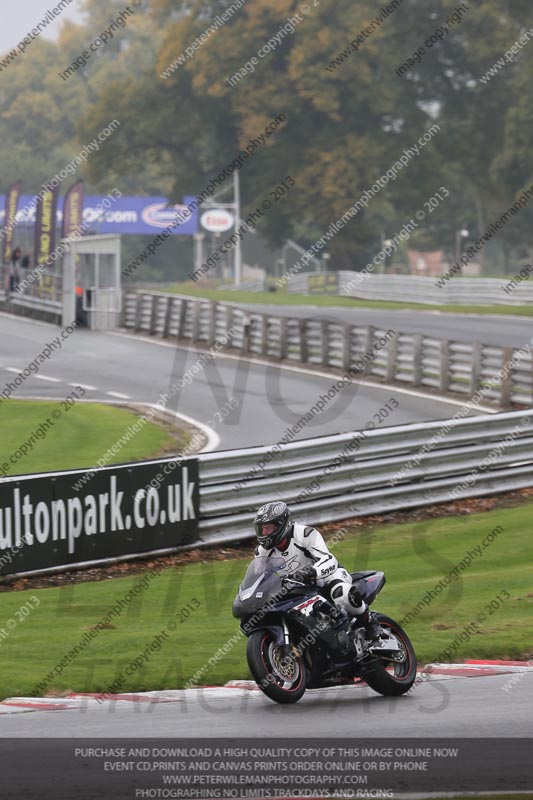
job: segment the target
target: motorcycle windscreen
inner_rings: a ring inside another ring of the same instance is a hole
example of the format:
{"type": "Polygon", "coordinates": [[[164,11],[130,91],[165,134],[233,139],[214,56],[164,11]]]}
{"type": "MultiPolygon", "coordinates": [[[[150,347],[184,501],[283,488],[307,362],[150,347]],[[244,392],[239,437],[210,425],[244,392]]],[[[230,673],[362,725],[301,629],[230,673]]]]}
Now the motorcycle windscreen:
{"type": "Polygon", "coordinates": [[[281,575],[277,572],[286,568],[285,560],[280,557],[268,557],[260,556],[253,559],[248,568],[234,601],[232,611],[233,615],[238,618],[253,614],[262,608],[269,599],[282,592],[281,575]]]}

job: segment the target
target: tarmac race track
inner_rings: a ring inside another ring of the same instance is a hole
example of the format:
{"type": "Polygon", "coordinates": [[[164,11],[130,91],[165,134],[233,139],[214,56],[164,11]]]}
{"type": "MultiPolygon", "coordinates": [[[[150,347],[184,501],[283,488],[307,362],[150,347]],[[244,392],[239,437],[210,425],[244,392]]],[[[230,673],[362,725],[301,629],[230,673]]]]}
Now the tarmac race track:
{"type": "Polygon", "coordinates": [[[507,674],[478,677],[431,678],[401,698],[384,698],[366,687],[344,687],[310,691],[295,705],[285,706],[273,703],[260,692],[246,689],[205,689],[169,694],[168,701],[164,703],[165,691],[156,693],[159,702],[119,703],[113,701],[83,701],[77,709],[0,714],[0,738],[33,737],[113,738],[117,737],[242,738],[297,737],[301,738],[362,736],[371,738],[388,737],[424,738],[429,737],[533,737],[533,673],[520,675],[520,680],[508,691],[503,690],[511,675],[507,674]]]}
{"type": "Polygon", "coordinates": [[[260,313],[299,318],[304,317],[346,322],[361,326],[371,325],[385,329],[392,328],[403,333],[421,333],[431,337],[463,342],[478,342],[496,346],[506,346],[521,347],[529,341],[533,334],[533,319],[508,315],[481,315],[405,309],[399,310],[356,307],[335,307],[313,306],[311,297],[309,306],[258,305],[245,306],[260,313]]]}
{"type": "MultiPolygon", "coordinates": [[[[304,370],[250,362],[235,356],[217,355],[169,403],[168,408],[214,428],[214,449],[229,449],[254,445],[269,445],[275,442],[311,408],[333,385],[337,379],[304,370]]],[[[86,390],[84,400],[126,403],[131,402],[154,403],[198,361],[202,353],[191,349],[177,348],[171,343],[118,333],[92,332],[80,328],[60,344],[47,361],[15,390],[12,396],[22,398],[41,397],[62,400],[79,384],[86,390]]],[[[392,388],[355,382],[342,390],[295,438],[301,439],[362,429],[387,402],[394,408],[382,425],[390,425],[450,418],[462,404],[461,400],[449,400],[421,395],[407,388],[392,388]]],[[[48,342],[52,342],[61,333],[58,327],[0,313],[0,394],[39,354],[48,342]]]]}

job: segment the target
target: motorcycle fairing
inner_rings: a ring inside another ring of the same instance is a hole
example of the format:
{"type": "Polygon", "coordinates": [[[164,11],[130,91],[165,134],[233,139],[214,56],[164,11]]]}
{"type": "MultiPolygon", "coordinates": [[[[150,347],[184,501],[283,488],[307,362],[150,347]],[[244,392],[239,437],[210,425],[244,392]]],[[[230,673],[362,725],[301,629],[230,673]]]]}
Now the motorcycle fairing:
{"type": "Polygon", "coordinates": [[[355,588],[361,595],[367,604],[371,605],[383,587],[386,581],[385,574],[381,571],[362,571],[360,572],[351,573],[353,584],[355,588]]]}

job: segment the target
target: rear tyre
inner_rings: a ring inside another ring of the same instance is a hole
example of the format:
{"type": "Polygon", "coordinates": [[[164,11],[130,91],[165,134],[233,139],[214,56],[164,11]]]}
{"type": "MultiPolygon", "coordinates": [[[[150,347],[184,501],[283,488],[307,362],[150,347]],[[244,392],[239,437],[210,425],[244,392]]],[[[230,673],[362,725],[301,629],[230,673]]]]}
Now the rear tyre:
{"type": "Polygon", "coordinates": [[[407,692],[412,686],[416,678],[417,664],[414,649],[406,633],[397,622],[383,614],[374,614],[374,619],[382,628],[391,632],[400,642],[401,650],[399,654],[393,654],[389,657],[382,655],[377,657],[363,677],[367,684],[375,691],[385,696],[399,696],[407,692]]]}
{"type": "Polygon", "coordinates": [[[253,677],[259,688],[271,699],[281,704],[295,703],[302,697],[305,692],[307,684],[307,672],[306,667],[301,656],[292,655],[284,659],[282,648],[278,645],[268,630],[255,631],[248,639],[246,654],[249,667],[253,677]]]}

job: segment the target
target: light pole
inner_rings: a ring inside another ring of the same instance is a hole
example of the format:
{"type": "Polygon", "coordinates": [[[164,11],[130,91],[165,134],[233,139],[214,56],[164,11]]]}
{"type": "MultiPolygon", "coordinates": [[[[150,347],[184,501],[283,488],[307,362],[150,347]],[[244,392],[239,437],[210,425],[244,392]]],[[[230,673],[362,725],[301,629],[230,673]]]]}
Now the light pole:
{"type": "MultiPolygon", "coordinates": [[[[240,185],[239,170],[235,170],[233,174],[234,178],[234,194],[235,216],[235,233],[238,234],[240,226],[240,185]]],[[[237,242],[235,246],[234,261],[234,282],[236,286],[240,284],[241,280],[242,254],[241,256],[241,239],[237,234],[237,242]]]]}
{"type": "MultiPolygon", "coordinates": [[[[226,258],[226,254],[223,254],[220,260],[220,264],[216,266],[219,268],[220,278],[223,282],[227,279],[228,266],[231,272],[228,261],[226,258]]],[[[211,252],[213,253],[218,251],[219,245],[219,240],[221,236],[221,232],[212,232],[211,237],[211,252]]],[[[214,270],[215,276],[217,270],[214,270]]]]}
{"type": "Polygon", "coordinates": [[[462,239],[466,239],[470,235],[468,230],[464,229],[461,229],[456,232],[456,262],[458,262],[461,256],[461,243],[462,239]]]}
{"type": "MultiPolygon", "coordinates": [[[[390,265],[392,258],[392,254],[388,255],[386,254],[384,259],[381,262],[380,271],[379,269],[379,274],[383,274],[390,265]]],[[[383,248],[390,248],[393,244],[393,240],[389,239],[385,239],[383,242],[383,248]]]]}
{"type": "Polygon", "coordinates": [[[194,266],[196,272],[200,271],[203,260],[203,242],[205,237],[205,233],[194,233],[195,253],[195,259],[194,257],[195,268],[194,266]]]}

